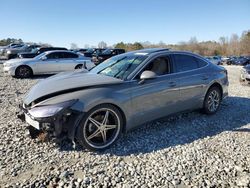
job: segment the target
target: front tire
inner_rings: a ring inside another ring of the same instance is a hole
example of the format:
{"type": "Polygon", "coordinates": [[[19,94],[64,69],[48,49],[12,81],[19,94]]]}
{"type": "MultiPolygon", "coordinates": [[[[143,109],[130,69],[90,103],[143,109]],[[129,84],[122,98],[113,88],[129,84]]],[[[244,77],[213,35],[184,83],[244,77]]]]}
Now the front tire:
{"type": "Polygon", "coordinates": [[[82,69],[84,67],[82,66],[84,65],[80,64],[76,66],[75,69],[82,69]]]}
{"type": "Polygon", "coordinates": [[[112,145],[118,139],[121,134],[123,126],[123,120],[122,116],[120,112],[117,108],[112,105],[107,104],[103,104],[95,107],[88,112],[87,113],[82,120],[78,128],[77,133],[77,139],[81,145],[82,145],[88,149],[94,151],[98,151],[106,149],[112,145]]]}
{"type": "Polygon", "coordinates": [[[28,78],[32,76],[33,74],[32,69],[30,67],[26,66],[19,66],[18,68],[17,66],[15,73],[15,77],[20,78],[28,78]]]}
{"type": "Polygon", "coordinates": [[[211,115],[209,114],[215,114],[218,110],[220,106],[222,98],[222,94],[220,89],[217,87],[211,87],[208,91],[206,95],[204,100],[203,109],[204,113],[211,115]]]}

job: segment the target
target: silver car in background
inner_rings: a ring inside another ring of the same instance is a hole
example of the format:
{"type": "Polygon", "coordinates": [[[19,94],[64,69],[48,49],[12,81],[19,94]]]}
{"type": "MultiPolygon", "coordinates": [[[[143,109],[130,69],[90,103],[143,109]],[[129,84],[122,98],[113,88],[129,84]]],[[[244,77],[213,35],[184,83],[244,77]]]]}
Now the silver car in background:
{"type": "Polygon", "coordinates": [[[245,66],[241,69],[240,79],[240,82],[243,82],[250,83],[250,64],[245,66]]]}
{"type": "Polygon", "coordinates": [[[85,69],[90,69],[96,65],[92,62],[91,62],[90,58],[84,57],[82,54],[69,51],[65,50],[57,50],[55,51],[49,51],[41,54],[33,58],[14,59],[7,61],[3,64],[4,66],[3,71],[4,69],[4,73],[20,78],[26,78],[30,77],[34,75],[47,74],[55,74],[60,72],[71,71],[78,69],[84,68],[85,69]]]}
{"type": "Polygon", "coordinates": [[[220,106],[222,99],[228,95],[228,82],[227,71],[222,67],[213,64],[199,55],[187,52],[175,51],[171,51],[164,49],[146,49],[144,50],[130,52],[110,58],[87,72],[86,71],[60,74],[41,81],[31,89],[24,99],[21,107],[23,111],[17,116],[28,123],[32,137],[45,132],[52,137],[61,138],[62,135],[67,135],[73,142],[76,140],[85,147],[91,150],[102,150],[112,145],[118,138],[123,133],[147,122],[173,114],[189,110],[202,109],[205,114],[213,114],[217,112],[220,106]]]}
{"type": "Polygon", "coordinates": [[[18,53],[25,52],[29,52],[33,50],[35,48],[41,46],[39,45],[35,45],[37,44],[32,45],[26,44],[18,44],[10,48],[7,48],[4,54],[5,58],[7,59],[11,59],[16,58],[18,53]]]}

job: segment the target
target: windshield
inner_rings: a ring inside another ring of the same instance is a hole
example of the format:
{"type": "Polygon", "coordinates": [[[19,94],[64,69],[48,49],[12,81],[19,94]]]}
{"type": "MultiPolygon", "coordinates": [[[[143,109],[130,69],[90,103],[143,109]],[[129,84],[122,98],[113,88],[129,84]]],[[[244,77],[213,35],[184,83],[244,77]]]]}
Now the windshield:
{"type": "Polygon", "coordinates": [[[40,54],[36,56],[35,55],[35,59],[39,59],[46,54],[45,52],[40,54]]]}
{"type": "Polygon", "coordinates": [[[93,53],[94,51],[95,50],[91,48],[87,50],[86,53],[93,53]]]}
{"type": "Polygon", "coordinates": [[[111,54],[112,53],[111,49],[107,49],[103,51],[102,54],[111,54]]]}
{"type": "Polygon", "coordinates": [[[133,70],[145,60],[148,56],[143,55],[125,54],[121,54],[123,55],[115,56],[105,61],[92,69],[91,70],[90,72],[92,73],[101,74],[108,76],[114,77],[123,80],[125,80],[129,74],[131,74],[133,70]]]}
{"type": "Polygon", "coordinates": [[[40,48],[35,48],[31,50],[31,53],[37,53],[39,49],[40,48]]]}

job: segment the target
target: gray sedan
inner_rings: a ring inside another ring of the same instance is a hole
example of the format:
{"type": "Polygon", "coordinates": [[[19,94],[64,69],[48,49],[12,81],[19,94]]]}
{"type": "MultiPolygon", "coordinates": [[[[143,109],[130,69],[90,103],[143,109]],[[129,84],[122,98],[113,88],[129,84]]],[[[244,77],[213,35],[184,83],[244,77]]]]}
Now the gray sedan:
{"type": "Polygon", "coordinates": [[[90,58],[85,57],[81,54],[72,52],[65,50],[53,50],[55,51],[51,51],[45,52],[33,58],[14,59],[7,61],[3,64],[4,66],[3,71],[4,69],[4,73],[21,78],[26,78],[30,77],[34,75],[47,74],[55,74],[61,72],[69,71],[73,71],[75,69],[82,69],[80,68],[90,69],[94,67],[96,65],[92,62],[91,62],[90,58]]]}
{"type": "Polygon", "coordinates": [[[35,137],[42,132],[46,132],[51,137],[59,138],[66,134],[73,142],[76,140],[85,147],[91,150],[102,150],[112,145],[118,138],[123,133],[147,122],[183,111],[200,109],[207,114],[213,114],[217,112],[220,106],[222,99],[228,95],[228,82],[227,71],[222,67],[213,64],[202,57],[189,52],[171,51],[164,49],[144,49],[146,50],[135,51],[112,57],[94,68],[89,72],[83,71],[72,73],[65,73],[57,75],[40,82],[32,88],[24,99],[22,107],[22,112],[18,117],[28,122],[31,135],[35,137]]]}

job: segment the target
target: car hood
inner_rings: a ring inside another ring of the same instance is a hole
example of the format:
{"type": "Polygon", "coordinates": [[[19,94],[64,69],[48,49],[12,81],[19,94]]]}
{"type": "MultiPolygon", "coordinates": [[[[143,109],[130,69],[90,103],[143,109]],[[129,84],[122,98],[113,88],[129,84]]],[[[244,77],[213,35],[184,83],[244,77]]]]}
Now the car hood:
{"type": "Polygon", "coordinates": [[[24,99],[24,104],[28,105],[32,102],[39,99],[45,99],[62,94],[79,90],[82,90],[91,87],[96,87],[111,84],[118,84],[123,82],[123,81],[115,78],[103,75],[90,73],[85,70],[86,71],[79,71],[62,73],[51,77],[41,81],[37,84],[31,88],[31,89],[24,99]]]}
{"type": "Polygon", "coordinates": [[[26,63],[31,61],[33,60],[28,58],[26,59],[27,58],[24,58],[20,59],[12,59],[5,62],[4,65],[11,66],[13,66],[26,63]]]}

